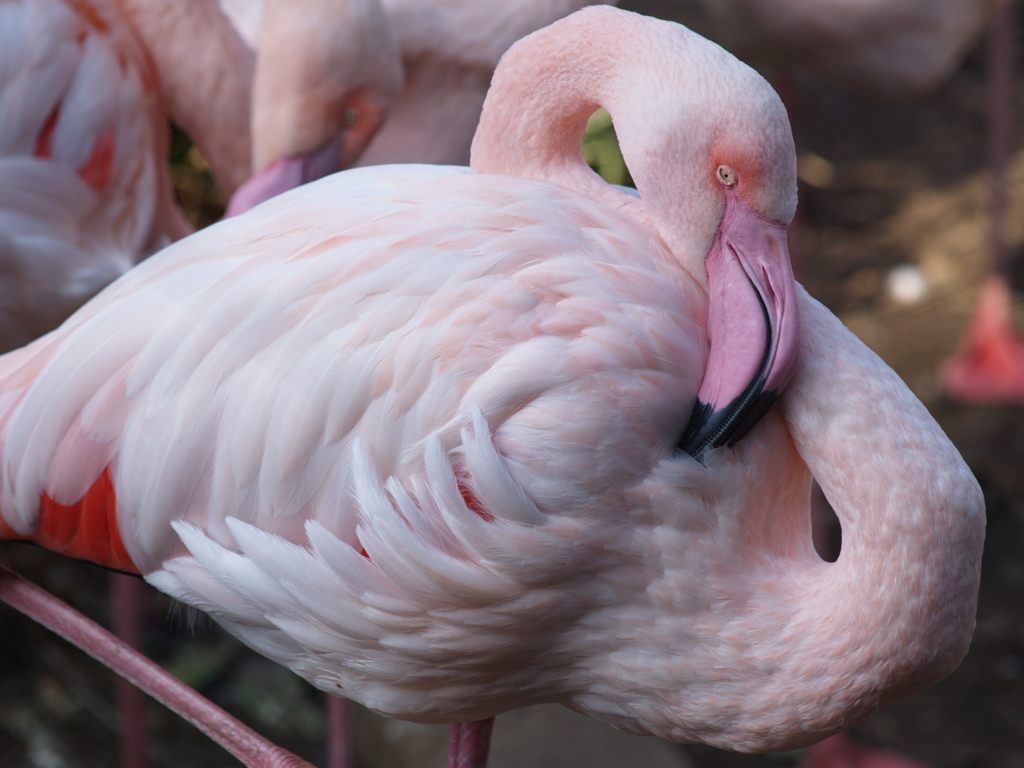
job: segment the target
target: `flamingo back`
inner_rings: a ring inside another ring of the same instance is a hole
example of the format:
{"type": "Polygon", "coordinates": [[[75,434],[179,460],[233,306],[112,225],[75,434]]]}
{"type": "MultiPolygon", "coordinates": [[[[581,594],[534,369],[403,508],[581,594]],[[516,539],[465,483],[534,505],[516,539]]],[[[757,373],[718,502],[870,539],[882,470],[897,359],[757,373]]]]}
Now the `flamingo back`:
{"type": "MultiPolygon", "coordinates": [[[[222,520],[235,516],[293,541],[303,541],[305,520],[316,519],[354,546],[358,517],[350,506],[351,452],[357,440],[381,478],[407,478],[423,467],[424,441],[434,434],[452,451],[476,406],[495,428],[545,394],[583,385],[574,380],[607,365],[634,382],[647,369],[657,389],[698,385],[707,340],[673,330],[694,327],[706,300],[653,234],[610,209],[579,214],[568,201],[549,214],[543,202],[514,201],[508,186],[550,186],[519,180],[472,200],[486,179],[456,170],[409,169],[352,174],[265,210],[266,224],[228,223],[175,245],[113,285],[53,334],[3,359],[4,516],[9,529],[30,537],[40,524],[40,498],[72,508],[108,473],[123,541],[135,566],[145,573],[184,551],[168,524],[176,519],[195,523],[228,546],[234,543],[222,520]],[[636,306],[607,291],[607,272],[618,274],[636,306]],[[582,236],[558,217],[587,217],[582,236]],[[657,259],[631,263],[621,252],[658,253],[657,259]],[[575,342],[588,350],[580,360],[567,360],[575,342]],[[619,223],[635,242],[623,241],[606,216],[619,223]],[[609,260],[606,265],[576,258],[580,253],[609,260]],[[464,233],[458,227],[467,215],[474,224],[464,233]],[[408,204],[385,202],[391,194],[408,204]],[[345,211],[330,204],[345,198],[345,211]]],[[[673,414],[619,414],[636,444],[622,453],[622,467],[600,467],[602,473],[636,471],[624,459],[682,426],[688,415],[672,392],[673,414]]],[[[555,485],[542,502],[564,510],[568,489],[555,485]]],[[[601,430],[601,420],[581,412],[577,429],[601,430]]],[[[563,406],[545,405],[536,418],[552,419],[563,406]]],[[[577,504],[589,499],[590,489],[575,489],[577,504]]],[[[597,467],[577,475],[594,477],[597,467]]]]}

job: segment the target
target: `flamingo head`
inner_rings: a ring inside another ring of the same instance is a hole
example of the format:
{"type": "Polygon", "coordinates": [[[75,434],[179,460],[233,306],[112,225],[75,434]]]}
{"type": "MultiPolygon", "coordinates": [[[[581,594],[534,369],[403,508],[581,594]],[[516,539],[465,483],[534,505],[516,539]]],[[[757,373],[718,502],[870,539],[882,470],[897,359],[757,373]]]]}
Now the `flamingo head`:
{"type": "Polygon", "coordinates": [[[617,207],[657,232],[679,263],[709,296],[706,336],[709,347],[702,383],[678,448],[702,462],[707,451],[737,442],[758,421],[793,376],[798,356],[799,322],[785,230],[796,209],[796,160],[790,124],[781,99],[761,76],[716,45],[679,26],[643,21],[604,6],[593,6],[520,41],[508,51],[496,71],[474,140],[471,167],[478,172],[541,178],[617,207]],[[613,117],[624,160],[637,186],[639,200],[603,182],[584,163],[578,149],[588,117],[602,105],[613,117]],[[633,45],[638,55],[617,57],[611,70],[603,50],[614,50],[633,45]],[[569,98],[564,93],[564,82],[577,82],[569,98]]]}
{"type": "Polygon", "coordinates": [[[684,98],[678,124],[695,126],[682,148],[673,136],[664,140],[670,151],[684,158],[686,174],[654,174],[640,190],[646,205],[661,221],[686,223],[674,232],[662,225],[663,236],[706,290],[709,298],[706,332],[709,348],[704,374],[688,424],[677,447],[702,462],[706,451],[736,443],[758,422],[795,374],[800,344],[800,325],[786,230],[796,207],[795,153],[788,118],[780,99],[763,79],[734,60],[723,59],[710,75],[697,75],[699,91],[725,94],[738,91],[743,98],[710,99],[704,112],[696,112],[684,98]]]}
{"type": "Polygon", "coordinates": [[[400,54],[378,0],[302,0],[298,2],[269,2],[265,6],[253,84],[252,125],[254,175],[236,191],[228,207],[228,216],[238,214],[282,192],[351,166],[359,157],[384,120],[403,83],[400,54]]]}
{"type": "Polygon", "coordinates": [[[704,262],[707,272],[709,296],[708,333],[710,349],[696,404],[678,447],[700,461],[709,449],[734,444],[758,422],[792,378],[797,366],[800,339],[795,284],[789,258],[785,224],[763,216],[743,195],[744,175],[732,166],[719,163],[714,172],[724,201],[722,218],[704,262]]]}

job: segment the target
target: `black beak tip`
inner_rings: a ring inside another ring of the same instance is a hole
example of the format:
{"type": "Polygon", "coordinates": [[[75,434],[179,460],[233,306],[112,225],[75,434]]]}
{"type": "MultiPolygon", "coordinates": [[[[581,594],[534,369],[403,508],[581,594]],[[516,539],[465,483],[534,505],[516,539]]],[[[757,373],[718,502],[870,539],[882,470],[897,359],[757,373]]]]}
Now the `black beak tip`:
{"type": "Polygon", "coordinates": [[[763,392],[745,407],[741,406],[738,398],[723,408],[714,411],[713,406],[698,399],[686,429],[676,448],[689,455],[702,464],[707,451],[725,446],[733,445],[745,436],[763,417],[777,398],[779,392],[773,391],[763,392]]]}

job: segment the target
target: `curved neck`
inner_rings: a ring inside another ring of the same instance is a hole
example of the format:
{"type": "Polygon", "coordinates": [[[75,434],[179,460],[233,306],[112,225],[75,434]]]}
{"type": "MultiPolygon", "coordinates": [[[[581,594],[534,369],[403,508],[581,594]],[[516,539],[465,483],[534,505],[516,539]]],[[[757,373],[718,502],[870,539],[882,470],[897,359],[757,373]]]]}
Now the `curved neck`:
{"type": "MultiPolygon", "coordinates": [[[[506,53],[494,75],[472,145],[470,166],[475,172],[546,180],[621,209],[645,223],[652,223],[643,203],[607,184],[585,164],[580,147],[589,117],[601,106],[610,112],[617,125],[629,111],[616,86],[621,77],[621,71],[630,54],[627,28],[613,41],[607,41],[608,29],[599,16],[579,14],[557,23],[557,34],[549,34],[549,28],[529,36],[530,46],[516,45],[506,53]]],[[[629,166],[639,189],[645,179],[643,169],[629,166]]],[[[619,134],[624,156],[631,136],[619,134]]]]}
{"type": "MultiPolygon", "coordinates": [[[[784,750],[808,745],[947,675],[965,655],[974,626],[984,528],[983,502],[979,487],[950,441],[899,378],[821,305],[799,289],[803,348],[797,373],[778,403],[743,441],[711,455],[706,467],[685,469],[669,459],[665,470],[679,488],[679,496],[654,481],[655,496],[637,488],[638,510],[652,525],[624,524],[608,548],[621,547],[623,568],[609,570],[610,592],[638,572],[634,563],[647,560],[652,579],[615,606],[602,602],[565,646],[583,642],[594,652],[583,661],[581,679],[628,691],[632,706],[645,712],[647,731],[668,740],[697,741],[740,751],[784,750]],[[843,527],[843,549],[836,563],[824,563],[813,551],[809,513],[811,471],[835,509],[843,527]],[[622,649],[621,628],[630,627],[630,653],[622,649]],[[687,527],[674,531],[681,511],[687,516],[687,527]]],[[[592,710],[586,687],[567,702],[576,709],[592,710]]],[[[630,717],[609,713],[601,719],[628,728],[630,717]]]]}
{"type": "Polygon", "coordinates": [[[722,217],[724,202],[719,188],[713,181],[714,165],[709,165],[724,125],[764,121],[750,136],[769,134],[790,140],[785,115],[774,93],[761,78],[715,45],[680,26],[604,6],[591,6],[524,38],[509,49],[496,70],[472,146],[471,167],[475,172],[543,179],[615,207],[657,232],[682,265],[702,284],[706,284],[703,262],[722,217]],[[641,196],[639,200],[602,181],[582,160],[581,143],[588,118],[600,106],[613,117],[623,157],[641,196]],[[739,99],[745,109],[734,108],[739,99]]]}
{"type": "Polygon", "coordinates": [[[149,51],[155,65],[161,91],[171,119],[191,137],[208,160],[221,191],[228,197],[251,174],[250,96],[255,56],[235,31],[215,0],[194,0],[185,4],[174,0],[115,0],[149,51]]]}
{"type": "Polygon", "coordinates": [[[964,656],[973,630],[985,523],[984,504],[979,486],[953,444],[899,377],[824,308],[801,290],[802,351],[799,371],[780,401],[782,412],[796,448],[834,508],[843,528],[842,554],[834,565],[808,572],[792,589],[794,611],[780,644],[802,637],[802,647],[814,646],[823,678],[835,678],[838,699],[859,694],[865,712],[946,676],[964,656]]]}

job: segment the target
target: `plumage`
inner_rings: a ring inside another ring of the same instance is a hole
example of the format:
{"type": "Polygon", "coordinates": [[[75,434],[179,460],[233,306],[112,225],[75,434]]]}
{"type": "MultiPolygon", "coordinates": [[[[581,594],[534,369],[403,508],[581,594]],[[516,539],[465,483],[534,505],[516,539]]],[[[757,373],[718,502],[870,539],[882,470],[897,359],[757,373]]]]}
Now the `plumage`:
{"type": "Polygon", "coordinates": [[[156,249],[189,230],[174,204],[166,166],[167,129],[146,56],[112,5],[102,0],[92,3],[66,3],[61,0],[19,0],[0,5],[0,192],[0,349],[6,351],[22,345],[56,326],[97,291],[156,249]]]}
{"type": "Polygon", "coordinates": [[[183,240],[126,274],[50,336],[0,359],[0,536],[38,538],[42,494],[69,505],[109,476],[119,532],[133,565],[161,590],[210,613],[240,639],[322,687],[394,716],[428,722],[474,721],[517,706],[554,700],[626,730],[747,750],[780,749],[811,742],[948,673],[964,655],[973,624],[984,516],[979,488],[951,443],[896,375],[792,282],[764,288],[770,269],[788,269],[784,243],[773,236],[795,209],[795,156],[782,104],[763,80],[723,51],[681,27],[604,7],[584,10],[516,44],[499,67],[474,141],[472,167],[384,166],[337,173],[183,240]],[[715,301],[764,306],[765,365],[793,377],[780,400],[738,444],[691,456],[677,448],[708,377],[729,376],[715,349],[744,355],[743,332],[713,323],[715,301]],[[641,198],[611,188],[585,167],[578,148],[587,117],[600,104],[611,111],[641,198]],[[811,542],[807,502],[813,472],[844,523],[844,555],[833,565],[816,558],[811,542]],[[749,285],[723,297],[709,253],[749,269],[749,285]],[[799,311],[799,357],[784,338],[799,311]]]}

